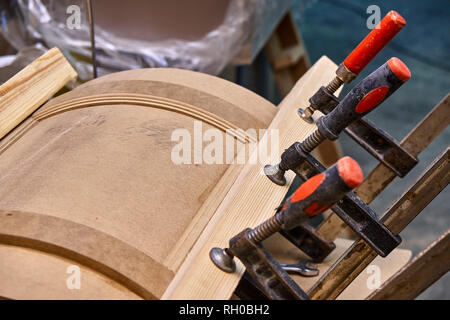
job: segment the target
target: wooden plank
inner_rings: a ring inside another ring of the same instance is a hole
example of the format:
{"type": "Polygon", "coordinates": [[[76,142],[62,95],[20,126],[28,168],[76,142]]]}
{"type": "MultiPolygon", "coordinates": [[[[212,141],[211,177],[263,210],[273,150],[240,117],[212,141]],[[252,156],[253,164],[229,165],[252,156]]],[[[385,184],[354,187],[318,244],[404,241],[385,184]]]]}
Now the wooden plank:
{"type": "Polygon", "coordinates": [[[57,47],[51,49],[22,70],[9,80],[0,86],[0,139],[1,139],[64,86],[68,82],[78,77],[76,72],[57,47]]]}
{"type": "Polygon", "coordinates": [[[450,228],[440,237],[428,247],[420,253],[410,262],[387,281],[376,291],[366,298],[372,300],[406,300],[415,298],[450,270],[450,228]]]}
{"type": "MultiPolygon", "coordinates": [[[[229,299],[238,283],[244,270],[243,265],[237,261],[237,271],[232,274],[226,273],[217,268],[210,260],[209,252],[212,247],[226,247],[229,239],[246,227],[253,227],[274,214],[273,208],[277,207],[285,195],[289,185],[282,187],[275,185],[262,174],[262,164],[249,164],[245,165],[238,178],[222,202],[179,269],[175,277],[164,294],[162,299],[229,299]]],[[[289,95],[282,101],[279,111],[268,129],[279,129],[279,153],[295,141],[304,139],[316,129],[315,125],[300,122],[296,114],[297,105],[306,103],[308,98],[324,83],[332,79],[336,65],[326,57],[322,57],[296,85],[289,95]]],[[[294,178],[291,171],[287,176],[289,183],[294,178]]],[[[272,138],[269,133],[268,138],[272,138]]],[[[280,159],[271,159],[275,161],[280,159]]]]}
{"type": "MultiPolygon", "coordinates": [[[[425,117],[400,143],[404,148],[414,156],[418,156],[433,140],[437,136],[447,127],[450,122],[450,93],[432,110],[425,117]]],[[[365,202],[369,204],[383,191],[396,176],[393,172],[380,162],[372,171],[363,182],[354,192],[365,202]]],[[[343,231],[347,226],[336,214],[332,214],[318,227],[317,232],[330,241],[334,241],[343,231]]]]}
{"type": "Polygon", "coordinates": [[[284,17],[265,45],[264,50],[270,61],[272,66],[275,71],[287,68],[297,63],[301,57],[307,55],[302,39],[291,13],[289,11],[284,17]]]}
{"type": "Polygon", "coordinates": [[[299,61],[301,57],[302,57],[306,54],[305,50],[303,46],[299,44],[295,45],[295,46],[282,50],[279,55],[274,61],[274,69],[279,70],[290,66],[293,65],[299,61]]]}
{"type": "MultiPolygon", "coordinates": [[[[416,182],[386,213],[381,220],[394,234],[398,234],[447,186],[450,180],[450,168],[449,161],[450,151],[448,148],[422,175],[416,182]]],[[[375,251],[363,240],[358,240],[349,248],[321,278],[311,289],[309,293],[313,299],[335,299],[360,273],[377,255],[375,251]]]]}

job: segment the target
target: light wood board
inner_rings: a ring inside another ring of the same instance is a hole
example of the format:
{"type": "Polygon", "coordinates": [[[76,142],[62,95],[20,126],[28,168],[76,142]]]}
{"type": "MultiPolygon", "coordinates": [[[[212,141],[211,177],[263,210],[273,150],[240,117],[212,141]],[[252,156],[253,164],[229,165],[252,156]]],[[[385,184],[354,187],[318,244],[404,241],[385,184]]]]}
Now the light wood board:
{"type": "Polygon", "coordinates": [[[30,115],[35,110],[50,98],[68,82],[76,78],[77,74],[58,48],[55,47],[44,54],[18,73],[4,84],[0,86],[0,139],[10,132],[14,128],[30,115]]]}
{"type": "MultiPolygon", "coordinates": [[[[206,227],[178,271],[175,277],[164,294],[162,299],[229,299],[233,292],[244,270],[242,264],[238,263],[237,271],[232,274],[225,273],[219,269],[210,261],[209,252],[212,247],[226,247],[229,239],[246,227],[253,227],[272,215],[284,196],[293,177],[293,172],[287,173],[288,184],[283,187],[275,185],[263,175],[260,164],[247,164],[206,227]]],[[[269,128],[279,129],[280,152],[296,141],[301,141],[316,129],[315,124],[306,124],[297,117],[297,106],[306,104],[307,100],[323,83],[327,83],[333,78],[336,65],[326,57],[322,57],[297,83],[293,90],[281,103],[279,111],[272,122],[269,128]]],[[[280,159],[271,159],[275,163],[280,159]]]]}

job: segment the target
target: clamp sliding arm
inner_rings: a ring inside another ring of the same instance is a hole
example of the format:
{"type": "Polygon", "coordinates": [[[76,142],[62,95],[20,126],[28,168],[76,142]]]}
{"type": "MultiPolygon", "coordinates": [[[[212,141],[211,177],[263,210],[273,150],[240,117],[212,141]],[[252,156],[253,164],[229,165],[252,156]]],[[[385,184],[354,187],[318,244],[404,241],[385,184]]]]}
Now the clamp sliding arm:
{"type": "Polygon", "coordinates": [[[270,180],[279,185],[286,185],[286,180],[284,176],[285,171],[298,167],[305,159],[305,154],[308,154],[318,146],[325,139],[335,140],[346,127],[371,111],[379,105],[404,83],[410,78],[410,72],[406,65],[397,58],[392,58],[381,66],[371,74],[364,79],[349,92],[333,111],[320,118],[317,123],[318,129],[308,137],[302,143],[296,142],[283,152],[281,158],[281,162],[274,166],[269,165],[265,166],[264,171],[270,180]]]}
{"type": "Polygon", "coordinates": [[[342,84],[351,82],[370,62],[394,37],[406,24],[405,19],[400,14],[395,11],[390,11],[380,22],[345,59],[339,66],[336,72],[336,76],[326,87],[322,87],[310,100],[310,106],[304,110],[300,108],[298,111],[303,120],[312,123],[314,119],[310,118],[316,109],[322,109],[324,105],[333,107],[336,106],[336,99],[333,95],[342,84]]]}
{"type": "Polygon", "coordinates": [[[212,248],[210,252],[210,258],[217,267],[226,272],[234,272],[236,268],[233,257],[238,257],[245,266],[248,273],[267,296],[273,299],[310,299],[307,295],[289,276],[283,268],[263,247],[260,242],[277,232],[290,229],[300,225],[305,221],[332,206],[342,199],[346,194],[361,183],[363,179],[362,171],[358,164],[349,157],[344,157],[327,170],[313,177],[300,186],[278,209],[275,215],[253,229],[247,228],[229,240],[229,248],[212,248]]]}

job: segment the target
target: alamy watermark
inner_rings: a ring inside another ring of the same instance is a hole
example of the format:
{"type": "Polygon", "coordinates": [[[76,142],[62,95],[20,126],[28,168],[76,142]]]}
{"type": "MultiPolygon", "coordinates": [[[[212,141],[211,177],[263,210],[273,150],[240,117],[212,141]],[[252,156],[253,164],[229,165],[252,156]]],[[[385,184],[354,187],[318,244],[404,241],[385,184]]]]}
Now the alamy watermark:
{"type": "Polygon", "coordinates": [[[379,6],[377,5],[369,5],[366,10],[366,13],[371,15],[366,19],[366,24],[367,28],[372,29],[376,28],[380,30],[380,26],[379,24],[381,20],[381,10],[379,6]]]}
{"type": "Polygon", "coordinates": [[[195,120],[193,126],[193,134],[187,129],[183,128],[175,129],[171,135],[171,141],[176,143],[171,150],[171,160],[175,165],[186,164],[243,164],[247,163],[254,164],[267,164],[274,160],[279,159],[279,129],[249,129],[245,130],[239,129],[228,129],[224,131],[214,128],[203,130],[203,122],[195,120]]]}
{"type": "Polygon", "coordinates": [[[66,272],[66,273],[71,275],[66,279],[66,287],[70,290],[77,290],[81,289],[81,271],[78,265],[71,265],[67,267],[66,272]]]}
{"type": "Polygon", "coordinates": [[[80,30],[81,28],[81,10],[79,6],[77,5],[71,5],[67,7],[66,11],[67,15],[69,15],[66,20],[66,25],[68,29],[73,30],[75,29],[80,30]]]}
{"type": "Polygon", "coordinates": [[[371,275],[367,278],[366,282],[367,288],[371,290],[375,290],[379,288],[381,285],[381,269],[376,265],[369,265],[366,270],[367,274],[371,275]]]}

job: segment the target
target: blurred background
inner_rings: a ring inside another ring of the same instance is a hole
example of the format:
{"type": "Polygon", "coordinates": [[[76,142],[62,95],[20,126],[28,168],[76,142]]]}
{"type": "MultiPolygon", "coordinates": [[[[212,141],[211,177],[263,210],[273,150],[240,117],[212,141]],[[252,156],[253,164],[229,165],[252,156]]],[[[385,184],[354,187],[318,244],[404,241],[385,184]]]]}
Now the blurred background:
{"type": "MultiPolygon", "coordinates": [[[[295,24],[304,53],[300,66],[291,69],[290,81],[294,81],[324,54],[339,64],[369,31],[365,23],[371,14],[366,11],[370,5],[378,5],[382,17],[391,10],[396,10],[406,19],[407,25],[391,43],[371,62],[357,79],[362,79],[391,57],[400,57],[412,70],[412,78],[379,108],[367,117],[398,140],[402,139],[434,106],[448,94],[450,86],[450,45],[449,30],[450,2],[446,0],[416,1],[396,0],[383,1],[367,0],[282,0],[278,1],[260,0],[219,0],[163,1],[128,0],[125,7],[122,1],[93,0],[97,72],[101,75],[122,70],[147,67],[176,67],[218,75],[243,86],[278,104],[286,93],[280,84],[273,66],[275,48],[273,44],[274,31],[279,30],[278,36],[289,42],[289,35],[283,35],[284,30],[289,30],[289,23],[295,24]],[[289,11],[291,20],[285,20],[289,11]]],[[[47,49],[55,45],[59,46],[80,74],[79,83],[89,80],[93,75],[88,9],[87,1],[17,0],[0,0],[0,83],[4,82],[47,49]]],[[[401,233],[403,240],[401,247],[412,250],[414,256],[450,227],[450,194],[447,188],[401,233]]],[[[420,163],[403,179],[395,179],[371,205],[381,216],[404,191],[449,144],[450,132],[448,128],[419,156],[420,163]]],[[[378,162],[343,134],[339,141],[344,154],[352,156],[361,164],[366,176],[378,162]]],[[[419,299],[450,299],[450,275],[447,274],[417,298],[419,299]]],[[[354,84],[344,86],[341,96],[346,94],[354,84]]]]}
{"type": "MultiPolygon", "coordinates": [[[[391,0],[385,1],[362,0],[358,1],[340,0],[328,0],[306,1],[295,0],[292,11],[303,36],[311,61],[316,61],[321,55],[326,55],[338,64],[369,31],[363,27],[368,16],[365,9],[370,5],[375,4],[379,6],[383,15],[392,9],[397,11],[408,21],[405,27],[367,67],[358,78],[363,78],[391,57],[398,57],[406,63],[412,72],[411,79],[374,112],[367,117],[400,141],[441,99],[448,94],[450,87],[450,39],[449,35],[450,25],[450,3],[444,0],[418,1],[391,0]]],[[[401,247],[412,250],[414,256],[450,227],[450,192],[447,188],[427,206],[423,212],[401,233],[403,240],[401,247]]],[[[450,144],[450,131],[448,127],[430,146],[419,155],[419,164],[403,179],[395,179],[371,205],[379,215],[384,212],[417,178],[433,160],[437,156],[450,144]]],[[[359,149],[353,141],[345,135],[341,135],[340,141],[344,153],[353,157],[360,162],[366,175],[376,164],[375,159],[359,149]]],[[[421,295],[418,299],[450,299],[450,274],[448,273],[421,295]]],[[[351,89],[351,85],[344,88],[341,96],[351,89]]]]}

